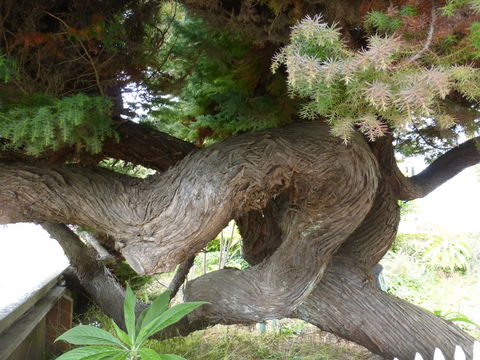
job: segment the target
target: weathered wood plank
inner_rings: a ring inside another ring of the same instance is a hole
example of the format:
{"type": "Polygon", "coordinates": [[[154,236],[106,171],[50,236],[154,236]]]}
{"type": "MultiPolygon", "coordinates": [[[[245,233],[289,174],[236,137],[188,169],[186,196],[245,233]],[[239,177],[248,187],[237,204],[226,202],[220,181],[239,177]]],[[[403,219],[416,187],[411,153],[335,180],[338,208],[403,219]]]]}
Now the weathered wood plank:
{"type": "Polygon", "coordinates": [[[56,286],[46,295],[27,312],[20,318],[0,336],[0,360],[6,360],[12,353],[25,339],[30,333],[45,316],[52,307],[65,292],[65,288],[60,286],[56,286]]]}
{"type": "Polygon", "coordinates": [[[61,272],[59,272],[44,280],[43,285],[39,284],[39,289],[35,292],[28,298],[14,309],[8,312],[0,311],[0,334],[6,330],[18,319],[24,314],[38,301],[54,287],[58,282],[61,272]]]}

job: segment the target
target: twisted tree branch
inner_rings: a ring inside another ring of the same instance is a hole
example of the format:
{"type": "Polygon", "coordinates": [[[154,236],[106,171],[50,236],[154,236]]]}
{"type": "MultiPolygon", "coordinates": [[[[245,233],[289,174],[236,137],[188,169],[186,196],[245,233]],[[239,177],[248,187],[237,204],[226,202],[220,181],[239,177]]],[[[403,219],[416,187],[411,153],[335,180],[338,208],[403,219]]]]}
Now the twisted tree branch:
{"type": "Polygon", "coordinates": [[[173,299],[182,285],[185,281],[190,270],[194,263],[195,255],[189,258],[180,264],[175,274],[168,287],[171,292],[170,295],[170,299],[173,299]]]}
{"type": "Polygon", "coordinates": [[[400,184],[399,189],[397,193],[399,200],[411,200],[423,197],[427,195],[441,185],[465,169],[480,163],[480,136],[467,141],[445,153],[434,161],[424,170],[418,174],[409,178],[405,177],[398,171],[397,177],[400,184]]]}

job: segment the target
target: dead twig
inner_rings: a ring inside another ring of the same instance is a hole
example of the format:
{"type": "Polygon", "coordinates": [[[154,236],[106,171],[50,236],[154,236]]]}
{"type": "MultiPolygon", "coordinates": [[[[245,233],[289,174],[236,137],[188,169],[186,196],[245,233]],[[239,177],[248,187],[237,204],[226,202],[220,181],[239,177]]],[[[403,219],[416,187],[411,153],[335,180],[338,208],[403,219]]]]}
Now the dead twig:
{"type": "MultiPolygon", "coordinates": [[[[101,85],[100,77],[95,62],[89,53],[83,42],[79,39],[78,38],[78,43],[79,43],[84,52],[84,54],[92,67],[94,74],[97,86],[99,91],[102,96],[106,96],[101,85]]],[[[72,27],[70,26],[64,21],[60,18],[49,12],[46,12],[46,14],[57,20],[63,24],[67,29],[72,29],[72,27]]]]}
{"type": "Polygon", "coordinates": [[[431,18],[429,30],[427,38],[421,50],[407,60],[407,64],[413,63],[414,62],[419,59],[422,55],[428,51],[430,46],[432,42],[435,29],[436,17],[437,17],[436,10],[436,0],[432,0],[431,18]]]}

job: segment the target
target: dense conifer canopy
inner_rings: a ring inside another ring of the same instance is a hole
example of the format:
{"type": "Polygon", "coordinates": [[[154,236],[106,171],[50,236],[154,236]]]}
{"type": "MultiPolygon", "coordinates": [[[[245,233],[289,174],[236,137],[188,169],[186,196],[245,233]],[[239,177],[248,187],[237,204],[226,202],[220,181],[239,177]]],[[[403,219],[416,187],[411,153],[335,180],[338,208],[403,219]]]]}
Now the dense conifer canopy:
{"type": "MultiPolygon", "coordinates": [[[[123,119],[136,117],[141,122],[200,145],[228,137],[236,133],[278,126],[301,120],[323,117],[330,123],[333,133],[347,141],[352,131],[359,130],[371,140],[391,132],[395,133],[398,150],[408,155],[425,152],[432,157],[457,144],[460,138],[475,136],[479,125],[476,105],[480,95],[478,61],[480,54],[480,26],[477,0],[376,2],[352,1],[334,5],[329,2],[265,1],[218,2],[184,1],[97,1],[53,0],[32,2],[7,0],[0,5],[2,17],[0,59],[0,132],[4,146],[37,156],[52,157],[52,153],[67,153],[71,161],[83,153],[101,154],[101,144],[106,138],[117,139],[116,127],[123,119]],[[132,93],[135,97],[123,97],[122,93],[132,93]]],[[[94,162],[103,157],[96,155],[94,162]]]]}

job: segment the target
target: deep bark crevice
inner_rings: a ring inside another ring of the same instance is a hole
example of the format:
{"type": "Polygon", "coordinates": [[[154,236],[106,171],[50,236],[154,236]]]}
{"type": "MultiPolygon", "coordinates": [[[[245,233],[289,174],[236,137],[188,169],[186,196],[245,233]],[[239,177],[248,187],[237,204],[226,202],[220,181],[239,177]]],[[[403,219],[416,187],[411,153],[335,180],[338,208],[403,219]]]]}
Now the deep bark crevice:
{"type": "Polygon", "coordinates": [[[258,264],[266,258],[272,255],[276,249],[280,246],[283,238],[283,232],[280,226],[281,220],[287,211],[289,198],[286,193],[282,193],[269,201],[263,210],[252,210],[242,215],[235,219],[242,236],[242,249],[243,257],[249,264],[254,265],[258,264]]]}

